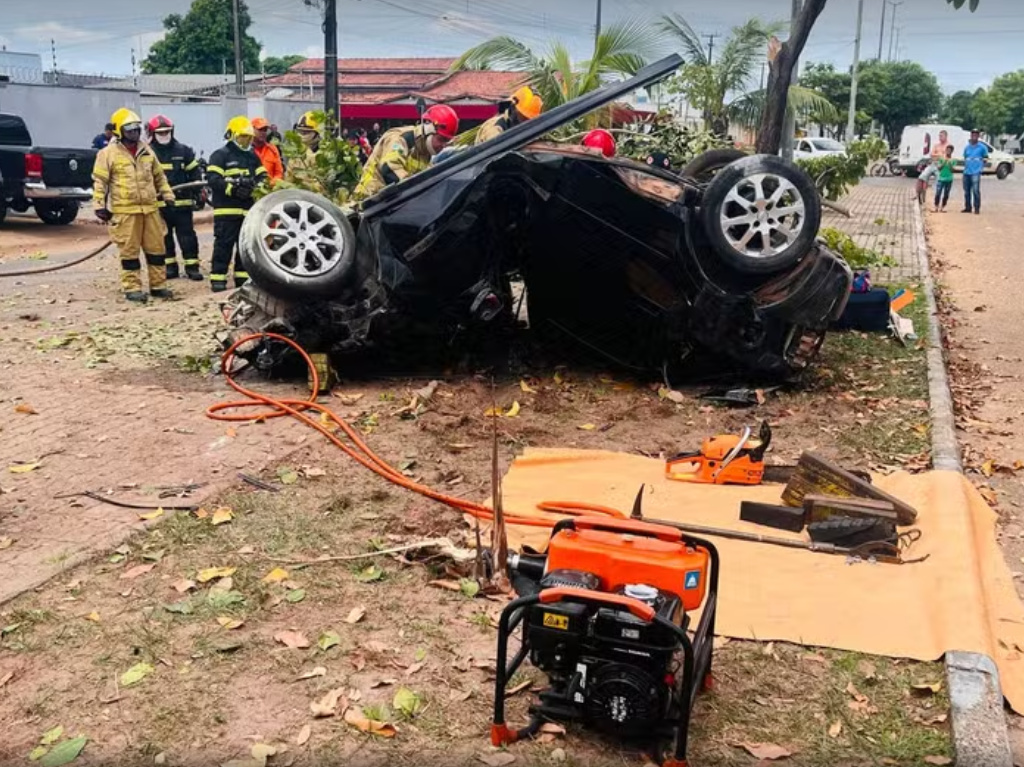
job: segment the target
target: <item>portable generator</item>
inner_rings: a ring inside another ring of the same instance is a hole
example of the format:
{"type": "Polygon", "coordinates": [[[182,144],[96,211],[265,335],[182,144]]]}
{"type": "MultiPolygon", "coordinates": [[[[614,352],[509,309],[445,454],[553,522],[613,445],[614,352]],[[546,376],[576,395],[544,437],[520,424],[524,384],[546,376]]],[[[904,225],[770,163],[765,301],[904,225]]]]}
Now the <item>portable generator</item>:
{"type": "Polygon", "coordinates": [[[641,746],[667,767],[685,767],[690,714],[698,691],[710,687],[720,557],[712,544],[669,527],[632,520],[587,516],[560,521],[553,530],[545,556],[514,555],[509,565],[520,597],[503,609],[498,628],[497,671],[491,739],[496,747],[533,736],[545,721],[578,721],[591,728],[641,746]],[[548,676],[549,685],[530,705],[530,724],[521,730],[510,729],[505,722],[504,701],[507,682],[526,659],[548,676]],[[509,639],[519,629],[521,648],[508,660],[509,639]],[[696,630],[692,630],[690,613],[704,605],[696,630]]]}

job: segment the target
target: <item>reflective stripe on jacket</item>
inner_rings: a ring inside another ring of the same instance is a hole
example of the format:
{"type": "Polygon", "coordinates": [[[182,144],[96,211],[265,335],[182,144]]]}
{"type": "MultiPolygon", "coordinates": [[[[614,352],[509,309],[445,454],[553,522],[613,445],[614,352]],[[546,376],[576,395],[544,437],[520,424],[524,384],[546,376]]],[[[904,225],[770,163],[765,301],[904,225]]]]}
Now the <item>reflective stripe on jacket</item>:
{"type": "MultiPolygon", "coordinates": [[[[167,178],[168,182],[172,187],[200,180],[200,172],[199,163],[192,148],[174,139],[168,145],[162,145],[154,141],[149,146],[156,156],[167,178]]],[[[177,199],[175,205],[182,207],[192,206],[193,202],[193,197],[198,190],[184,190],[175,193],[177,199]]]]}
{"type": "Polygon", "coordinates": [[[505,131],[512,127],[508,112],[504,112],[491,118],[482,124],[479,128],[476,135],[475,144],[480,144],[499,136],[505,131]]]}
{"type": "Polygon", "coordinates": [[[363,174],[354,194],[358,200],[374,195],[385,187],[399,182],[429,167],[431,158],[427,143],[430,137],[424,134],[424,126],[406,126],[392,129],[386,132],[374,148],[365,166],[363,174]]]}
{"type": "Polygon", "coordinates": [[[233,142],[229,142],[213,152],[207,166],[207,178],[213,193],[212,202],[215,216],[243,216],[254,203],[252,195],[242,196],[237,194],[240,180],[245,179],[252,188],[268,179],[267,171],[254,151],[241,149],[233,142]]]}
{"type": "Polygon", "coordinates": [[[94,188],[93,197],[94,206],[98,209],[104,208],[115,214],[134,214],[155,212],[161,206],[163,201],[173,202],[175,198],[162,168],[156,156],[149,147],[140,142],[135,157],[119,140],[115,139],[97,154],[93,171],[94,188]]]}

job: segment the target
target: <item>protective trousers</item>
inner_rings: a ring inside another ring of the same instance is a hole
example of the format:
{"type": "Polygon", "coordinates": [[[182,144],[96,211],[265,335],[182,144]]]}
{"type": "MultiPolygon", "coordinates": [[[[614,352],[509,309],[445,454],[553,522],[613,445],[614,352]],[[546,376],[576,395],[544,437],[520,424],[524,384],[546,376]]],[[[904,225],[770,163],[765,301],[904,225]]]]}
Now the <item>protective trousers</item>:
{"type": "Polygon", "coordinates": [[[227,289],[228,272],[234,262],[234,270],[233,275],[235,288],[240,287],[248,280],[248,275],[244,270],[237,254],[238,239],[245,216],[215,216],[214,223],[214,240],[210,281],[212,291],[217,292],[227,289]]]}
{"type": "Polygon", "coordinates": [[[166,278],[165,255],[164,257],[166,227],[159,211],[132,214],[118,213],[113,216],[109,229],[110,238],[118,248],[121,262],[121,286],[126,293],[142,291],[140,252],[145,254],[150,291],[165,287],[166,278]]]}
{"type": "Polygon", "coordinates": [[[187,274],[200,272],[199,251],[199,245],[193,222],[193,210],[190,201],[188,205],[167,206],[162,209],[163,218],[167,228],[167,233],[165,237],[165,251],[167,271],[167,277],[173,279],[179,276],[178,265],[176,259],[175,236],[181,248],[184,266],[187,274]]]}

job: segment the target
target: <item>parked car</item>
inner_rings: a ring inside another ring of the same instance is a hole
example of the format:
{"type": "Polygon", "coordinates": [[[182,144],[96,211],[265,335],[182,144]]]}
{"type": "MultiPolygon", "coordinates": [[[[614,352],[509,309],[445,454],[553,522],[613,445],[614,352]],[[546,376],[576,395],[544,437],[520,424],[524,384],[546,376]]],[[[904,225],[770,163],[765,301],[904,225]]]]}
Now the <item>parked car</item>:
{"type": "MultiPolygon", "coordinates": [[[[946,131],[949,143],[955,147],[954,158],[962,165],[964,158],[964,148],[969,142],[971,132],[957,126],[935,124],[906,126],[901,139],[899,154],[899,166],[911,177],[918,176],[931,161],[932,148],[939,139],[940,132],[946,131]]],[[[982,141],[989,151],[989,156],[984,173],[995,174],[999,180],[1004,180],[1015,171],[1015,159],[1011,154],[995,149],[990,143],[982,141]]]]}
{"type": "Polygon", "coordinates": [[[797,141],[794,151],[794,158],[798,160],[805,159],[814,159],[827,156],[846,156],[846,148],[841,142],[828,138],[804,138],[797,141]]]}
{"type": "MultiPolygon", "coordinates": [[[[497,324],[516,321],[509,281],[519,277],[525,286],[530,332],[550,342],[589,350],[622,367],[645,372],[683,371],[706,362],[783,377],[804,369],[818,352],[829,324],[843,312],[852,281],[850,267],[817,239],[822,203],[811,179],[798,167],[775,156],[748,156],[733,149],[703,154],[679,175],[625,159],[607,158],[584,147],[538,141],[553,130],[672,73],[682,62],[676,55],[647,67],[625,82],[611,84],[504,132],[500,137],[467,150],[366,200],[360,210],[342,210],[315,193],[282,189],[259,200],[247,214],[240,241],[241,259],[252,280],[233,295],[224,310],[231,326],[228,344],[261,330],[287,334],[311,351],[341,354],[428,334],[442,344],[473,328],[498,339],[497,324]]],[[[284,362],[284,349],[255,341],[241,347],[242,355],[265,369],[284,362]]]]}
{"type": "Polygon", "coordinates": [[[57,225],[70,224],[77,217],[81,202],[91,199],[91,177],[97,151],[91,149],[57,148],[35,146],[24,120],[16,115],[0,113],[0,215],[0,224],[4,219],[8,209],[23,213],[33,206],[38,217],[46,224],[57,225]]]}

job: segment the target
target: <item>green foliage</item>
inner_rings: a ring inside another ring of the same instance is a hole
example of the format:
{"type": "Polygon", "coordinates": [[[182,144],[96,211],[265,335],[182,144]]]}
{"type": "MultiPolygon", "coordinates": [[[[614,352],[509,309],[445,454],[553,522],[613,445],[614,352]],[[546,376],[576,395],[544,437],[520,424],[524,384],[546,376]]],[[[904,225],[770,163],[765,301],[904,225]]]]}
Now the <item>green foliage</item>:
{"type": "Polygon", "coordinates": [[[284,74],[293,66],[306,60],[306,56],[295,54],[279,57],[267,57],[262,63],[262,70],[267,74],[284,74]]]}
{"type": "Polygon", "coordinates": [[[973,102],[973,113],[978,125],[964,125],[968,128],[980,127],[992,136],[1006,133],[1018,135],[1024,131],[1024,70],[1019,70],[996,78],[990,88],[976,95],[973,102]]]}
{"type": "Polygon", "coordinates": [[[974,93],[964,90],[958,91],[945,99],[944,103],[939,115],[939,121],[944,124],[955,125],[969,130],[977,124],[977,119],[975,111],[975,103],[977,98],[984,94],[984,89],[980,89],[974,93]]]}
{"type": "Polygon", "coordinates": [[[861,73],[861,82],[864,86],[866,111],[883,126],[884,133],[891,143],[898,141],[904,128],[909,125],[925,122],[938,113],[942,105],[942,93],[936,77],[916,62],[885,62],[872,61],[864,63],[861,73]]]}
{"type": "MultiPolygon", "coordinates": [[[[164,38],[154,44],[141,66],[144,73],[189,74],[221,74],[226,63],[228,72],[234,73],[234,61],[232,0],[195,0],[186,15],[172,14],[164,18],[163,24],[167,32],[164,38]]],[[[245,0],[239,0],[239,21],[242,38],[242,54],[244,71],[255,74],[260,71],[259,52],[262,45],[247,32],[252,22],[245,0]]]]}
{"type": "MultiPolygon", "coordinates": [[[[362,167],[359,161],[358,149],[326,127],[322,133],[318,149],[315,154],[310,152],[297,132],[286,131],[281,149],[288,164],[285,179],[277,183],[273,189],[298,188],[317,193],[341,205],[347,203],[362,173],[362,167]]],[[[317,118],[327,127],[329,121],[324,112],[316,112],[317,118]]]]}
{"type": "Polygon", "coordinates": [[[856,185],[866,174],[871,164],[886,157],[888,153],[888,146],[885,141],[874,137],[850,143],[845,156],[837,155],[796,161],[817,183],[822,194],[826,199],[835,200],[845,195],[849,188],[856,185]]]}
{"type": "MultiPolygon", "coordinates": [[[[964,6],[967,0],[946,0],[947,4],[951,4],[958,10],[964,6]]],[[[972,13],[977,10],[980,4],[980,0],[969,0],[969,6],[972,13]]]]}
{"type": "MultiPolygon", "coordinates": [[[[832,63],[810,63],[800,76],[800,85],[817,93],[829,102],[833,109],[824,111],[815,109],[806,114],[809,121],[818,125],[826,132],[836,138],[842,138],[845,134],[846,118],[852,87],[852,77],[850,73],[837,71],[832,63]]],[[[863,103],[859,96],[858,102],[863,103]]]]}
{"type": "Polygon", "coordinates": [[[893,267],[898,265],[895,260],[876,251],[862,247],[855,242],[849,235],[837,229],[831,228],[822,228],[819,232],[819,236],[828,248],[846,261],[852,269],[857,270],[867,269],[871,267],[893,267]]]}
{"type": "Polygon", "coordinates": [[[618,155],[643,162],[649,154],[655,152],[662,152],[670,157],[673,167],[681,168],[698,155],[708,150],[726,147],[728,143],[719,136],[709,131],[689,129],[672,118],[670,114],[664,113],[651,122],[646,121],[635,123],[616,133],[618,155]]]}

